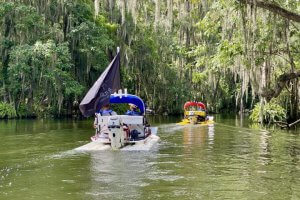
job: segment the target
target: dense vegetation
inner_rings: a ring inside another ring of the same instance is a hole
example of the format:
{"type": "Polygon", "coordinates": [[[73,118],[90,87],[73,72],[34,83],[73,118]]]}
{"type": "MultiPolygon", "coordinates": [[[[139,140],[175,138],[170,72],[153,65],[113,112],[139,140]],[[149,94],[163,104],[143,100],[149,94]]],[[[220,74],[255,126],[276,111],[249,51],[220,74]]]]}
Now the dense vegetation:
{"type": "Polygon", "coordinates": [[[0,3],[0,48],[1,52],[0,71],[0,117],[60,116],[78,114],[78,103],[112,58],[117,45],[121,47],[122,59],[122,81],[123,87],[145,99],[149,107],[160,113],[180,113],[185,100],[198,100],[206,102],[210,111],[219,112],[231,110],[243,112],[255,108],[251,118],[255,121],[283,120],[287,117],[290,121],[299,117],[300,34],[300,3],[296,0],[166,0],[142,0],[63,0],[25,0],[17,1],[5,0],[0,3]]]}

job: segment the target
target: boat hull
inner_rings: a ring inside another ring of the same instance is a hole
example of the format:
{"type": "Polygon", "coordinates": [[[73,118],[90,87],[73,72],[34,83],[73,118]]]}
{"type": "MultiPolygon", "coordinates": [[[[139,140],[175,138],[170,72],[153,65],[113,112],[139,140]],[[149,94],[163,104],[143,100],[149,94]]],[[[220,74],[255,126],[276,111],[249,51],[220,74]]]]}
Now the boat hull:
{"type": "Polygon", "coordinates": [[[207,125],[214,124],[214,121],[212,120],[207,120],[202,122],[192,123],[191,124],[190,120],[186,119],[184,119],[180,122],[176,124],[181,125],[190,125],[188,124],[201,125],[206,126],[207,125]]]}
{"type": "MultiPolygon", "coordinates": [[[[157,134],[157,127],[151,127],[151,135],[144,139],[136,141],[128,141],[125,146],[119,149],[119,150],[124,151],[148,151],[152,149],[158,142],[161,138],[155,134],[157,134]]],[[[105,138],[98,138],[100,139],[91,142],[75,149],[75,151],[83,152],[96,151],[103,151],[112,150],[109,140],[105,138]]]]}

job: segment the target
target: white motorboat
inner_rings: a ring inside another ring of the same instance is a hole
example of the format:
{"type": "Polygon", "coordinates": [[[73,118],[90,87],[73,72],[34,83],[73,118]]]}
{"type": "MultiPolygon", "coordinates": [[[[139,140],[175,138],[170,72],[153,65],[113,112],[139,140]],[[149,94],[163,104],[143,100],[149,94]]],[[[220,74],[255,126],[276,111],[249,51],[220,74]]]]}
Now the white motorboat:
{"type": "Polygon", "coordinates": [[[124,115],[119,115],[103,116],[99,113],[96,113],[96,135],[91,138],[91,142],[87,144],[77,148],[74,150],[81,151],[88,151],[111,150],[150,150],[160,139],[157,135],[157,127],[150,127],[145,117],[145,105],[143,101],[137,96],[129,94],[124,94],[114,94],[110,96],[110,104],[130,103],[136,105],[140,111],[138,116],[124,115]]]}

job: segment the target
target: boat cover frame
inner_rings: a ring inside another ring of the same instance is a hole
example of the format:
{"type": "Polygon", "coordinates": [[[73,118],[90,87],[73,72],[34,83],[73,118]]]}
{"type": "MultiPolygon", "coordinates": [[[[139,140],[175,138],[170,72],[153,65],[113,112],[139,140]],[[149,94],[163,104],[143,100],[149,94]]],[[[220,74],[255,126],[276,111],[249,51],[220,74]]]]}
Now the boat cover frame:
{"type": "Polygon", "coordinates": [[[141,115],[144,115],[145,113],[145,105],[142,99],[139,97],[135,95],[129,94],[112,94],[110,97],[110,102],[111,104],[115,104],[130,103],[136,105],[140,110],[141,115]]]}
{"type": "Polygon", "coordinates": [[[184,110],[186,110],[190,107],[193,106],[200,107],[205,110],[206,110],[206,107],[204,103],[200,102],[189,102],[191,101],[187,102],[184,104],[184,110]]]}

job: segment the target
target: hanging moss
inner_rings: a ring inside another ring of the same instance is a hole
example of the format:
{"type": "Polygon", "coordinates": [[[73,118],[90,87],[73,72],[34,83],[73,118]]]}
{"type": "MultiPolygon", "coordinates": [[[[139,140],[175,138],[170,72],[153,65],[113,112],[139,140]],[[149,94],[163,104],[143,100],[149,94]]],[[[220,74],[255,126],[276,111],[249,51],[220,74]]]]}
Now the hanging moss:
{"type": "MultiPolygon", "coordinates": [[[[262,96],[264,90],[272,90],[277,84],[277,78],[286,73],[299,71],[300,56],[298,52],[300,39],[299,24],[288,22],[282,17],[247,1],[240,3],[235,0],[220,1],[214,0],[189,1],[159,0],[96,0],[90,1],[82,0],[20,1],[2,0],[0,4],[0,101],[15,105],[17,116],[30,116],[32,112],[39,116],[61,116],[79,113],[78,105],[84,95],[108,64],[115,52],[116,46],[121,46],[121,74],[122,86],[132,93],[141,96],[151,108],[158,112],[176,113],[182,110],[182,106],[186,100],[204,101],[212,111],[241,111],[252,108],[260,99],[265,100],[262,96]]],[[[288,114],[296,117],[300,102],[299,82],[295,79],[285,83],[282,93],[277,99],[277,104],[285,108],[288,114]]],[[[297,8],[294,1],[277,1],[278,5],[297,14],[297,8]]]]}

